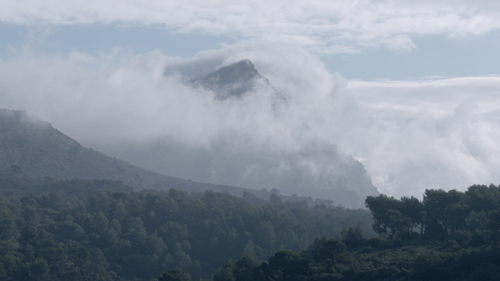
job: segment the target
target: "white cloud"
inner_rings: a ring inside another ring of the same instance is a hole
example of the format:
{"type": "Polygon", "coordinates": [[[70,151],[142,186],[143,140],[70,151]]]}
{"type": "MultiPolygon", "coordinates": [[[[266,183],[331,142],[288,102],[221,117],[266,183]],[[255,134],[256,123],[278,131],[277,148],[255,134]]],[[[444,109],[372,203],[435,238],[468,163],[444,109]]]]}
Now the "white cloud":
{"type": "MultiPolygon", "coordinates": [[[[498,99],[500,76],[412,81],[347,81],[338,75],[329,73],[317,56],[301,49],[272,44],[254,44],[237,46],[215,51],[207,51],[189,59],[172,58],[157,52],[136,56],[124,52],[95,57],[79,53],[50,57],[36,57],[25,55],[0,61],[0,104],[6,108],[27,110],[52,123],[56,128],[87,145],[114,145],[137,142],[153,142],[165,139],[178,145],[179,153],[202,160],[215,145],[227,145],[226,153],[240,152],[235,157],[244,156],[248,165],[242,168],[249,172],[259,168],[250,164],[257,158],[266,165],[276,165],[273,159],[265,159],[266,155],[255,155],[255,151],[271,152],[278,155],[300,150],[312,143],[338,144],[345,151],[363,162],[379,191],[393,195],[421,195],[425,188],[463,189],[474,183],[499,183],[500,149],[500,103],[498,99]],[[283,91],[289,98],[289,106],[277,114],[271,108],[266,91],[258,91],[243,102],[216,102],[209,93],[192,89],[182,84],[183,74],[192,77],[207,73],[219,67],[244,58],[252,60],[260,73],[268,78],[275,87],[283,91]],[[168,75],[164,76],[165,65],[168,75]]],[[[218,158],[214,165],[229,165],[218,158]]]]}
{"type": "Polygon", "coordinates": [[[80,1],[47,0],[43,1],[29,0],[23,1],[3,0],[0,12],[0,22],[35,25],[39,24],[62,25],[97,23],[110,24],[148,26],[163,28],[182,33],[199,32],[218,35],[224,35],[246,40],[268,40],[305,48],[318,53],[349,53],[371,48],[383,47],[399,50],[410,50],[415,48],[412,39],[417,36],[430,35],[441,35],[455,37],[484,34],[500,27],[500,5],[495,1],[389,1],[364,0],[356,1],[343,0],[339,1],[283,1],[263,1],[259,0],[235,1],[220,0],[216,1],[166,1],[154,0],[145,2],[134,0],[118,1],[114,0],[102,1],[90,0],[80,1]]]}
{"type": "Polygon", "coordinates": [[[364,163],[374,178],[374,183],[383,191],[393,194],[402,195],[406,194],[421,195],[424,188],[463,189],[475,183],[487,184],[492,183],[498,184],[500,180],[497,170],[500,164],[500,146],[496,140],[500,137],[500,103],[497,96],[500,91],[500,77],[475,77],[404,82],[392,81],[367,82],[359,81],[350,81],[348,88],[354,99],[359,102],[364,113],[372,119],[372,123],[367,127],[362,140],[351,142],[343,142],[344,148],[354,154],[361,154],[365,159],[364,163]]]}

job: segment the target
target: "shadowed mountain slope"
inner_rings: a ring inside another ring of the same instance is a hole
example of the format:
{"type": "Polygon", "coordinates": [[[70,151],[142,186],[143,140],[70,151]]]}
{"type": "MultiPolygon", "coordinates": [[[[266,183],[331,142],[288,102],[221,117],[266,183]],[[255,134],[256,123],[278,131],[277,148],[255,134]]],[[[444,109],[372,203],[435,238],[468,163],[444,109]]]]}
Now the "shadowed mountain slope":
{"type": "Polygon", "coordinates": [[[136,167],[125,162],[84,147],[74,140],[54,128],[48,123],[26,112],[0,109],[0,167],[7,167],[13,165],[18,165],[27,176],[50,176],[62,179],[80,178],[85,179],[109,179],[121,181],[137,190],[146,189],[154,189],[165,190],[173,188],[191,192],[202,192],[206,190],[225,191],[241,196],[246,189],[237,187],[200,183],[167,176],[136,167]]]}

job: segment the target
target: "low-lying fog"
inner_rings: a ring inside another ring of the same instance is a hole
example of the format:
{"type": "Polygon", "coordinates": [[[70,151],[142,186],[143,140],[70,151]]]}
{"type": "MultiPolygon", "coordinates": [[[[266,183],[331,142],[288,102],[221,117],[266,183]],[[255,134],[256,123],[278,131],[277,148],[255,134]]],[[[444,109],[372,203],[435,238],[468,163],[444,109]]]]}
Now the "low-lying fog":
{"type": "Polygon", "coordinates": [[[260,174],[271,168],[278,171],[293,162],[293,155],[306,155],[295,162],[293,169],[308,168],[312,174],[336,170],[328,165],[328,153],[336,146],[362,163],[380,192],[396,196],[420,196],[426,188],[463,189],[475,183],[499,183],[500,151],[500,102],[497,97],[500,87],[500,77],[431,78],[415,81],[348,81],[339,74],[328,73],[319,58],[302,49],[273,44],[253,44],[236,46],[201,53],[189,59],[178,58],[155,52],[135,56],[120,51],[95,57],[82,53],[73,53],[54,56],[21,53],[0,61],[0,104],[2,108],[26,110],[49,122],[56,128],[85,145],[123,159],[135,154],[137,163],[147,168],[190,179],[230,184],[240,184],[243,176],[237,173],[260,174]],[[268,78],[273,87],[286,97],[286,104],[276,106],[271,99],[271,89],[265,85],[256,88],[242,99],[215,100],[209,91],[190,87],[185,82],[242,59],[250,59],[260,74],[268,78]],[[142,146],[161,148],[148,156],[142,146]]]}

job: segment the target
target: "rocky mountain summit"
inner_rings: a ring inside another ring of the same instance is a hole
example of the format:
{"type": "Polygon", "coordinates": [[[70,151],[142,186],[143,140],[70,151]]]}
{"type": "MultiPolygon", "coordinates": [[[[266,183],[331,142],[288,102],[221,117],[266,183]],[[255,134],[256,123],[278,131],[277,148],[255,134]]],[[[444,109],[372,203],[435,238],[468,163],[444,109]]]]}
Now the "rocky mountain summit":
{"type": "Polygon", "coordinates": [[[217,100],[225,100],[231,98],[242,98],[246,95],[257,90],[270,92],[273,100],[278,101],[286,102],[286,100],[282,94],[274,88],[267,78],[261,75],[250,60],[245,59],[220,68],[210,73],[194,79],[188,83],[195,88],[200,87],[213,92],[217,100]]]}

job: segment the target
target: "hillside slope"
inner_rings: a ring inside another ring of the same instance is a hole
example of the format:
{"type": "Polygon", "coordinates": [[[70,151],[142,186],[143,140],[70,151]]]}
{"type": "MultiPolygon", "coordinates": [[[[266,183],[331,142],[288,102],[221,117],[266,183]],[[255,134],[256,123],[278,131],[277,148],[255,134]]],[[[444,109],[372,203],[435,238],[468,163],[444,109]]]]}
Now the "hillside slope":
{"type": "Polygon", "coordinates": [[[46,122],[27,112],[4,109],[0,109],[0,167],[7,167],[13,165],[18,165],[27,176],[50,176],[62,179],[80,178],[85,179],[109,179],[121,181],[137,190],[146,189],[154,189],[165,190],[174,188],[190,192],[201,192],[205,190],[226,191],[241,196],[246,189],[237,187],[200,183],[167,176],[136,167],[118,159],[109,157],[99,152],[83,147],[76,141],[65,135],[46,122]]]}

